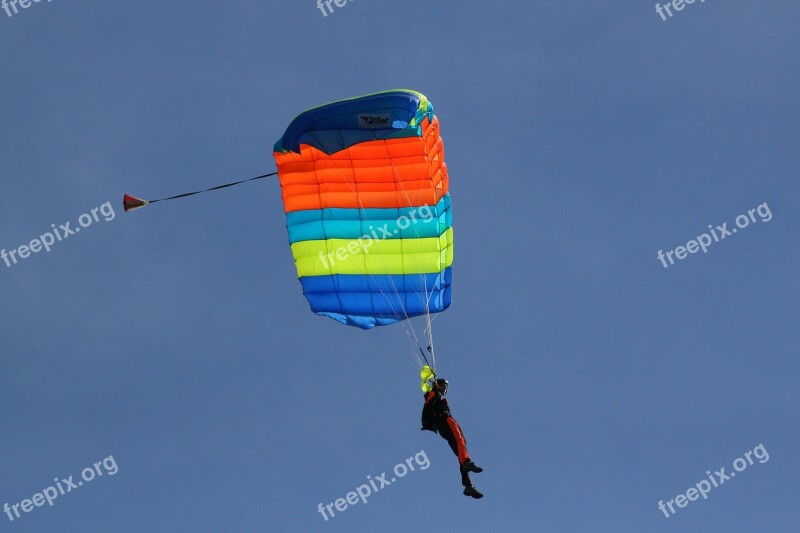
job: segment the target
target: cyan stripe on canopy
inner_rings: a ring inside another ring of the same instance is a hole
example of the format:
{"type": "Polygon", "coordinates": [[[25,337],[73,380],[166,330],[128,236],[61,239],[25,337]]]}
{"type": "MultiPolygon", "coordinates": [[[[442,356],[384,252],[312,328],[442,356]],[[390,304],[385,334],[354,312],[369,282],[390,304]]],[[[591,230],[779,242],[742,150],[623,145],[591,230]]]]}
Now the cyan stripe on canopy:
{"type": "Polygon", "coordinates": [[[452,213],[450,196],[448,192],[434,207],[426,206],[403,208],[379,208],[357,209],[330,208],[314,210],[295,211],[287,213],[287,222],[290,244],[310,240],[375,238],[382,239],[400,239],[438,237],[452,226],[452,213]]]}

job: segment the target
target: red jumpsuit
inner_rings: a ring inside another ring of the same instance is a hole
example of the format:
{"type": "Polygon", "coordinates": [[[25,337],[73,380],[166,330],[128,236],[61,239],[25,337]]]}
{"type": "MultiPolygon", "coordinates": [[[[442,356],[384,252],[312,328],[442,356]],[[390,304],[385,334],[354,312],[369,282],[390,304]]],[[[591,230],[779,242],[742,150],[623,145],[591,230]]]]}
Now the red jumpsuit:
{"type": "MultiPolygon", "coordinates": [[[[451,415],[447,399],[442,397],[438,391],[430,391],[424,395],[425,403],[422,413],[422,429],[436,432],[447,441],[454,453],[458,458],[460,465],[464,464],[469,458],[465,437],[458,423],[451,415]]],[[[472,486],[469,476],[469,472],[461,468],[462,478],[462,483],[465,487],[472,486]]]]}

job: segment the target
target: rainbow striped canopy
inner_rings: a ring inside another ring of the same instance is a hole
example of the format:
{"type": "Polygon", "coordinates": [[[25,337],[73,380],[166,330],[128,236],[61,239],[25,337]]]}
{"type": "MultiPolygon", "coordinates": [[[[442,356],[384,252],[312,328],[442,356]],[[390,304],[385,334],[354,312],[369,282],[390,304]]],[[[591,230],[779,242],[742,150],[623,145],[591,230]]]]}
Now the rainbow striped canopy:
{"type": "Polygon", "coordinates": [[[393,90],[331,103],[306,111],[294,119],[274,148],[291,247],[301,286],[313,312],[352,326],[367,329],[430,313],[441,312],[450,306],[453,251],[452,217],[443,145],[433,107],[423,94],[408,90],[393,90]]]}

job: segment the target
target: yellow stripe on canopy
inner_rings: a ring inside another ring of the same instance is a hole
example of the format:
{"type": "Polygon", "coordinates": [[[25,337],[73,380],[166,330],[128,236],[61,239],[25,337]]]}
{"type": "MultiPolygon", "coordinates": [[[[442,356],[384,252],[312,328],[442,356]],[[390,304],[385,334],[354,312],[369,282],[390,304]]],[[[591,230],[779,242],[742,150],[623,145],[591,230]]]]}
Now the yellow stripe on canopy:
{"type": "Polygon", "coordinates": [[[297,242],[291,245],[299,277],[344,274],[379,275],[390,274],[418,274],[440,272],[453,264],[453,231],[452,226],[439,237],[407,239],[389,239],[385,240],[365,239],[340,239],[312,240],[297,242]]]}

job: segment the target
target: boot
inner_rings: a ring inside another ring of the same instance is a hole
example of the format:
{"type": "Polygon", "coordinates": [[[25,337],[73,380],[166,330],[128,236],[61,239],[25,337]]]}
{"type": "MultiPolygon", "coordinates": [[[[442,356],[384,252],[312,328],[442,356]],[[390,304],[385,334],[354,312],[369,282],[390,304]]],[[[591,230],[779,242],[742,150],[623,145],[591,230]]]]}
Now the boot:
{"type": "Polygon", "coordinates": [[[467,472],[482,473],[483,469],[475,464],[471,459],[467,459],[461,466],[462,472],[467,472]]]}
{"type": "Polygon", "coordinates": [[[479,499],[483,497],[483,494],[478,491],[474,486],[470,485],[465,487],[463,493],[464,495],[473,497],[475,499],[479,499]]]}

